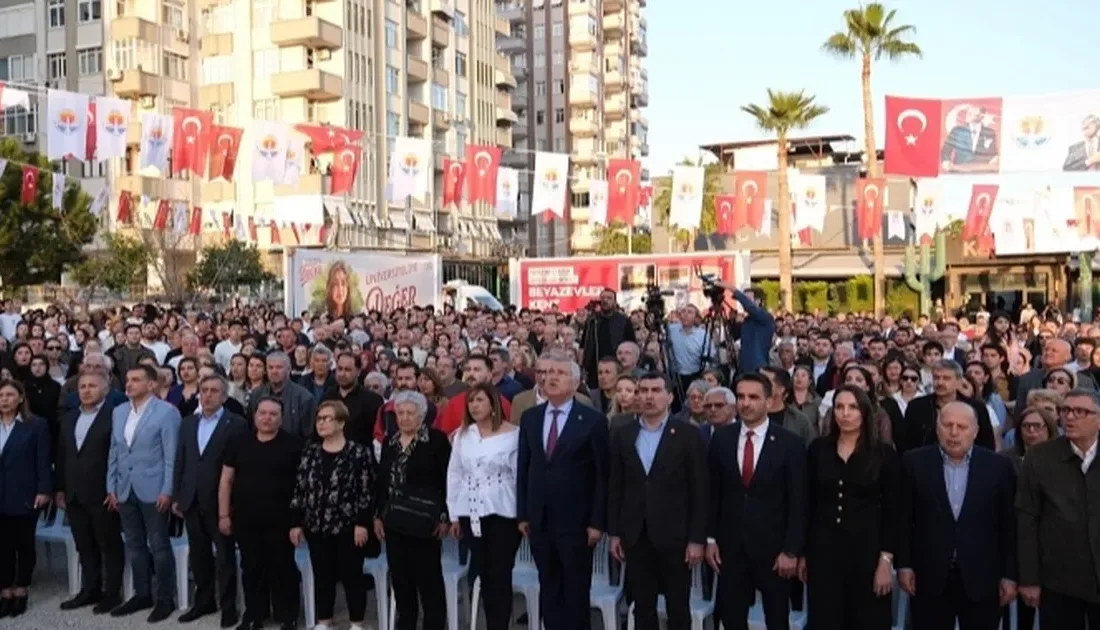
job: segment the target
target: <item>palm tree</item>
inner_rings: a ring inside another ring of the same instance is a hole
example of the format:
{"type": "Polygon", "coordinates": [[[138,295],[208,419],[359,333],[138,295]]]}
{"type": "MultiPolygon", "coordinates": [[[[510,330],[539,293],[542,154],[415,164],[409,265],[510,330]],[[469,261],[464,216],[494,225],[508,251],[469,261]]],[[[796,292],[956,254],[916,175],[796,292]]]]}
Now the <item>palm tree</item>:
{"type": "Polygon", "coordinates": [[[793,303],[792,280],[791,227],[791,208],[788,177],[788,135],[791,130],[806,128],[817,118],[827,113],[830,108],[815,103],[815,97],[802,91],[796,92],[773,91],[768,89],[768,103],[764,106],[753,104],[742,106],[741,110],[754,117],[761,130],[777,135],[778,181],[778,211],[780,291],[785,311],[791,311],[793,303]]]}
{"type": "MultiPolygon", "coordinates": [[[[829,37],[823,46],[825,52],[847,59],[861,59],[861,77],[865,132],[865,149],[868,177],[875,178],[882,176],[876,153],[871,84],[872,63],[883,58],[894,61],[910,56],[920,57],[922,53],[919,45],[905,39],[915,34],[916,28],[911,25],[896,25],[894,21],[896,10],[886,11],[881,3],[872,3],[844,11],[845,28],[829,37]]],[[[882,232],[874,236],[873,246],[875,291],[874,296],[874,305],[876,317],[884,313],[885,280],[885,268],[882,232]]]]}

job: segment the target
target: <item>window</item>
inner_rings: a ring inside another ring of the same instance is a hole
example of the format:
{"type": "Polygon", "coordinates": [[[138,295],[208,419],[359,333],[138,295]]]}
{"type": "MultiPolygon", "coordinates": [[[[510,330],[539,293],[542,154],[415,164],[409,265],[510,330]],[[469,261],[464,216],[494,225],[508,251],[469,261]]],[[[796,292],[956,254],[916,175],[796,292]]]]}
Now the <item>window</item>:
{"type": "Polygon", "coordinates": [[[398,34],[399,32],[398,24],[396,22],[387,19],[385,26],[385,41],[387,49],[391,49],[395,50],[399,49],[398,41],[399,42],[398,34]]]}
{"type": "Polygon", "coordinates": [[[0,75],[3,75],[1,80],[20,81],[24,81],[33,80],[35,76],[35,60],[33,55],[14,55],[0,60],[0,75]]]}
{"type": "Polygon", "coordinates": [[[541,68],[545,67],[546,58],[544,53],[537,53],[534,58],[534,68],[541,68]]]}
{"type": "Polygon", "coordinates": [[[235,30],[235,14],[231,5],[222,5],[213,8],[205,14],[203,19],[205,32],[213,34],[233,33],[235,30]]]}
{"type": "Polygon", "coordinates": [[[512,58],[512,67],[515,69],[519,69],[526,68],[526,55],[523,53],[517,53],[512,58]]]}
{"type": "Polygon", "coordinates": [[[467,136],[465,128],[461,127],[456,129],[456,143],[457,151],[455,155],[464,156],[466,151],[467,136]]]}
{"type": "Polygon", "coordinates": [[[545,151],[547,147],[547,143],[545,139],[538,139],[536,142],[536,150],[545,151]]]}
{"type": "Polygon", "coordinates": [[[555,108],[554,113],[555,123],[565,123],[565,113],[564,108],[555,108]]]}
{"type": "Polygon", "coordinates": [[[446,111],[449,111],[449,101],[447,88],[437,84],[433,84],[431,92],[431,105],[434,109],[446,111]]]}
{"type": "Polygon", "coordinates": [[[50,28],[60,28],[65,26],[65,0],[49,0],[48,5],[48,20],[50,28]]]}
{"type": "Polygon", "coordinates": [[[541,24],[536,24],[533,30],[535,40],[536,39],[544,39],[545,35],[545,25],[541,24]]]}
{"type": "Polygon", "coordinates": [[[560,79],[556,79],[554,82],[554,94],[564,94],[565,90],[564,84],[564,80],[560,79]]]}
{"type": "Polygon", "coordinates": [[[535,118],[536,124],[541,125],[545,123],[545,110],[537,110],[535,118]]]}
{"type": "Polygon", "coordinates": [[[467,63],[468,65],[467,56],[463,53],[456,53],[455,60],[455,72],[457,76],[463,77],[467,77],[467,63]]]}
{"type": "Polygon", "coordinates": [[[552,22],[552,36],[555,38],[559,38],[563,36],[563,22],[559,21],[552,22]]]}
{"type": "Polygon", "coordinates": [[[37,105],[32,105],[29,110],[19,107],[5,109],[0,115],[0,121],[2,121],[2,131],[4,135],[11,135],[20,134],[37,131],[37,105]]]}
{"type": "Polygon", "coordinates": [[[177,54],[165,51],[163,55],[163,74],[169,78],[187,82],[188,78],[187,58],[177,54]]]}
{"type": "Polygon", "coordinates": [[[546,83],[543,81],[537,81],[535,84],[535,96],[545,96],[546,92],[546,83]]]}
{"type": "Polygon", "coordinates": [[[78,5],[78,15],[80,24],[100,20],[102,11],[101,0],[79,0],[78,5]]]}
{"type": "Polygon", "coordinates": [[[552,54],[552,64],[555,66],[559,66],[563,64],[563,51],[554,51],[552,54]]]}
{"type": "Polygon", "coordinates": [[[253,117],[257,120],[277,120],[279,117],[279,102],[278,98],[271,98],[267,99],[254,100],[254,108],[253,117]]]}
{"type": "Polygon", "coordinates": [[[0,38],[4,38],[35,33],[35,28],[36,17],[34,4],[27,4],[8,9],[0,9],[0,38]]]}
{"type": "Polygon", "coordinates": [[[392,95],[400,94],[400,71],[395,67],[387,65],[386,70],[386,90],[387,94],[392,95]]]}
{"type": "Polygon", "coordinates": [[[253,79],[264,79],[280,71],[279,51],[275,48],[255,50],[253,53],[253,79]]]}
{"type": "Polygon", "coordinates": [[[67,61],[65,53],[54,53],[47,55],[47,62],[48,78],[58,80],[67,78],[67,61]]]}
{"type": "Polygon", "coordinates": [[[276,0],[253,0],[252,5],[252,13],[253,27],[259,27],[268,25],[275,19],[276,13],[276,0]]]}
{"type": "Polygon", "coordinates": [[[391,111],[387,111],[387,116],[386,120],[387,128],[387,137],[395,137],[401,134],[401,116],[391,111]]]}
{"type": "Polygon", "coordinates": [[[562,152],[564,148],[564,139],[561,137],[556,137],[554,140],[554,152],[562,152]]]}
{"type": "Polygon", "coordinates": [[[467,97],[464,93],[456,92],[454,113],[457,118],[462,119],[466,117],[467,101],[467,97]]]}
{"type": "Polygon", "coordinates": [[[202,61],[202,83],[206,85],[216,85],[226,83],[233,83],[235,80],[232,70],[232,56],[228,55],[206,57],[202,61]]]}
{"type": "Polygon", "coordinates": [[[102,72],[103,64],[102,48],[86,48],[77,51],[79,75],[83,77],[98,75],[102,72]]]}
{"type": "Polygon", "coordinates": [[[469,31],[465,15],[462,11],[454,10],[454,28],[456,36],[468,36],[469,31]]]}
{"type": "Polygon", "coordinates": [[[183,29],[187,24],[184,7],[180,0],[162,0],[161,9],[161,19],[163,24],[178,29],[183,29]]]}

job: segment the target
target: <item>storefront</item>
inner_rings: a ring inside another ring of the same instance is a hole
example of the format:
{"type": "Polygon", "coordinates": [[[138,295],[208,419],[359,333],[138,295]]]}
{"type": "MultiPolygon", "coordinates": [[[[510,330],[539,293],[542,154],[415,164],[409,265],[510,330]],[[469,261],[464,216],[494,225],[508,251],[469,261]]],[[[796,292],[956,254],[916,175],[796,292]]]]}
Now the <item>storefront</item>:
{"type": "Polygon", "coordinates": [[[947,268],[945,277],[946,303],[950,311],[963,310],[969,317],[980,310],[991,312],[998,310],[1016,314],[1027,304],[1040,311],[1049,303],[1064,306],[1067,293],[1067,279],[1064,255],[1040,255],[1005,257],[998,258],[978,248],[974,242],[965,242],[959,237],[949,236],[947,240],[947,268]]]}

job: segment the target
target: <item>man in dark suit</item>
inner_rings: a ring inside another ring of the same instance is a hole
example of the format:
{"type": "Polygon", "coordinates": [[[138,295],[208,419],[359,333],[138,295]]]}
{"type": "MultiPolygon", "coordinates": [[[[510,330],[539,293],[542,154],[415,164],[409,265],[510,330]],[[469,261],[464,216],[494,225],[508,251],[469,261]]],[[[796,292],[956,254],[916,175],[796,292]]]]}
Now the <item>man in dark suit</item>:
{"type": "Polygon", "coordinates": [[[940,360],[932,366],[933,393],[915,398],[908,404],[901,427],[893,427],[896,447],[899,453],[937,443],[937,417],[947,405],[956,402],[964,403],[972,408],[978,423],[977,445],[990,450],[995,450],[995,437],[988,411],[985,405],[958,394],[958,386],[964,377],[962,367],[952,360],[940,360]]]}
{"type": "MultiPolygon", "coordinates": [[[[528,539],[539,572],[541,612],[546,630],[588,630],[590,626],[589,602],[593,549],[606,530],[608,458],[608,428],[606,418],[594,409],[577,402],[574,397],[581,370],[567,355],[543,355],[547,372],[543,392],[547,401],[523,413],[520,425],[517,479],[517,518],[520,530],[528,539]]],[[[532,628],[538,620],[531,620],[532,628]]]]}
{"type": "Polygon", "coordinates": [[[634,602],[635,623],[638,630],[658,630],[657,598],[660,592],[666,595],[669,630],[687,630],[691,625],[690,606],[691,571],[703,558],[706,535],[707,504],[705,451],[699,430],[688,423],[670,419],[670,409],[673,399],[671,384],[665,375],[652,371],[640,379],[636,394],[641,401],[642,412],[637,421],[613,431],[610,444],[608,528],[611,553],[618,561],[631,563],[627,577],[634,602]]]}
{"type": "Polygon", "coordinates": [[[959,630],[995,630],[1000,626],[1001,609],[1016,596],[1016,527],[1014,507],[1015,479],[1011,461],[975,444],[978,431],[977,417],[970,405],[960,401],[949,403],[940,410],[937,422],[938,443],[907,452],[903,459],[902,518],[896,557],[899,584],[912,598],[913,630],[953,630],[958,622],[959,630]]]}
{"type": "Polygon", "coordinates": [[[113,407],[106,400],[109,387],[109,377],[106,369],[84,369],[78,380],[79,407],[61,418],[56,464],[56,502],[59,508],[65,509],[80,559],[82,575],[80,593],[60,605],[63,610],[71,610],[91,605],[96,614],[108,612],[120,604],[124,563],[124,554],[119,515],[105,506],[108,459],[111,444],[113,407]]]}
{"type": "Polygon", "coordinates": [[[718,605],[721,611],[721,623],[726,630],[747,630],[748,612],[760,591],[767,627],[771,630],[787,630],[789,626],[790,580],[797,573],[797,559],[802,553],[806,530],[806,453],[803,441],[792,433],[769,422],[767,408],[772,392],[770,380],[758,373],[741,375],[736,386],[738,421],[717,429],[712,437],[708,456],[710,508],[706,557],[709,565],[719,574],[718,605]]]}
{"type": "Polygon", "coordinates": [[[987,112],[984,107],[969,105],[965,112],[965,124],[956,125],[950,130],[941,150],[941,171],[957,170],[967,172],[982,172],[994,168],[999,154],[997,131],[983,123],[987,112]]]}
{"type": "Polygon", "coordinates": [[[228,396],[228,384],[219,376],[207,376],[199,384],[199,411],[182,420],[174,474],[174,496],[173,513],[183,518],[189,541],[189,561],[196,585],[193,606],[179,617],[179,622],[188,623],[221,609],[221,628],[233,627],[239,618],[236,606],[237,585],[235,545],[232,538],[221,533],[218,526],[218,492],[225,451],[228,445],[247,429],[248,423],[244,418],[226,411],[224,404],[228,396]],[[215,585],[218,589],[215,603],[215,585]]]}
{"type": "Polygon", "coordinates": [[[834,346],[830,337],[824,335],[814,340],[809,356],[797,362],[810,368],[814,383],[815,390],[819,396],[824,397],[826,393],[834,387],[837,367],[833,358],[834,346]]]}
{"type": "Polygon", "coordinates": [[[590,389],[598,387],[598,361],[604,357],[614,354],[620,344],[627,341],[636,342],[634,329],[628,316],[619,309],[616,292],[608,288],[601,292],[598,311],[589,314],[581,340],[581,346],[584,352],[583,359],[587,385],[590,389]]]}
{"type": "Polygon", "coordinates": [[[1095,171],[1100,170],[1100,117],[1089,113],[1082,121],[1081,125],[1083,140],[1069,146],[1063,167],[1063,171],[1095,171]]]}

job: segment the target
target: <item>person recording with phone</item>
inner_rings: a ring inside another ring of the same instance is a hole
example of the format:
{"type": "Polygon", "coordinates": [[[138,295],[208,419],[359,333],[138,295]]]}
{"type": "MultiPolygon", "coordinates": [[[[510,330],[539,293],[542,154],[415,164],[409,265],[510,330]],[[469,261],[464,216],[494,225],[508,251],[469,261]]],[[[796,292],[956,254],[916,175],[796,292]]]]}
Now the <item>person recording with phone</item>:
{"type": "Polygon", "coordinates": [[[634,329],[628,316],[618,308],[617,295],[612,289],[605,289],[601,294],[599,300],[588,305],[594,316],[590,317],[585,327],[582,342],[586,383],[589,388],[598,388],[598,362],[606,356],[611,356],[622,342],[636,342],[634,329]]]}

